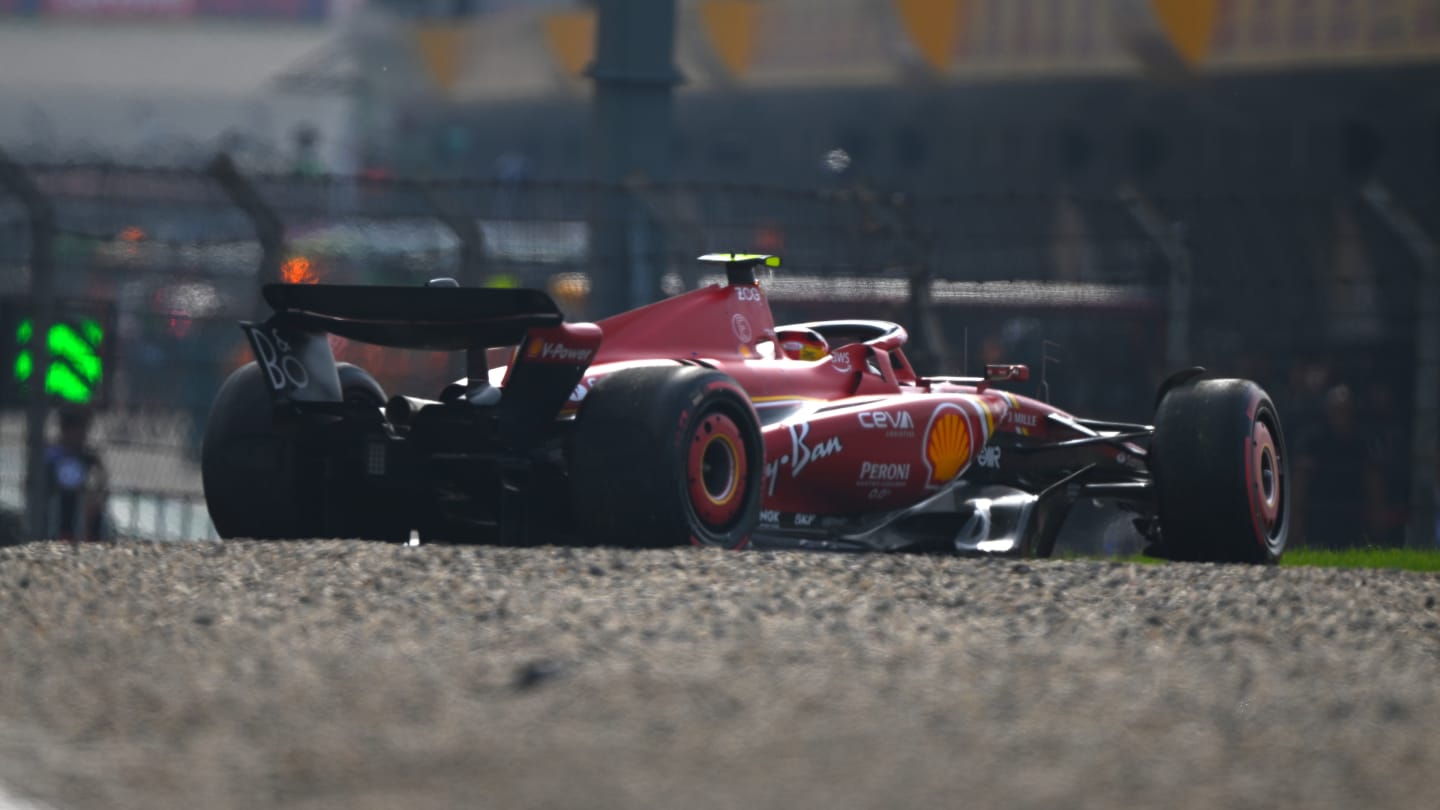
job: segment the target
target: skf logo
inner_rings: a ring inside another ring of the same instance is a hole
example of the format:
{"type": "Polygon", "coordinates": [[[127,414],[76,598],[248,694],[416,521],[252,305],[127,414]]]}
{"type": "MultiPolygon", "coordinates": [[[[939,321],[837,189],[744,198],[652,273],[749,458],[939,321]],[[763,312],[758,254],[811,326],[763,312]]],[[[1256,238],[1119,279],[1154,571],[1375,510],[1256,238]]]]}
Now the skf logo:
{"type": "Polygon", "coordinates": [[[971,459],[973,441],[969,421],[959,405],[948,403],[939,406],[933,414],[926,431],[924,442],[925,461],[929,474],[926,484],[927,488],[938,488],[952,482],[971,459]]]}
{"type": "Polygon", "coordinates": [[[526,355],[528,359],[539,361],[580,363],[588,360],[592,354],[592,350],[583,348],[573,348],[557,342],[551,342],[535,339],[530,342],[526,355]]]}

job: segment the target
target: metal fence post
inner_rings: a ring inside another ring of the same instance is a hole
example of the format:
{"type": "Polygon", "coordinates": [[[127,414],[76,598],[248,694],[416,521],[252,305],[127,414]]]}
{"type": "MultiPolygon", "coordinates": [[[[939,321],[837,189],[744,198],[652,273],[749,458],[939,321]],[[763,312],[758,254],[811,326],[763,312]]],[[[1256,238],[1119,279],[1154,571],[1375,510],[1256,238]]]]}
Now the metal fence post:
{"type": "Polygon", "coordinates": [[[221,188],[234,205],[249,218],[254,228],[262,253],[257,273],[257,312],[262,319],[268,311],[268,307],[258,297],[259,285],[282,281],[282,266],[285,259],[285,235],[283,222],[275,211],[263,198],[253,184],[241,174],[228,154],[222,152],[216,155],[207,166],[206,172],[221,188]]]}
{"type": "Polygon", "coordinates": [[[908,196],[900,193],[882,194],[861,184],[853,193],[875,231],[892,239],[907,280],[908,292],[905,306],[910,338],[910,359],[918,373],[943,373],[950,366],[932,296],[934,281],[932,239],[930,234],[917,223],[914,207],[908,196]]]}
{"type": "Polygon", "coordinates": [[[28,535],[32,539],[42,539],[48,486],[45,471],[46,430],[49,408],[46,380],[51,361],[48,337],[55,315],[55,296],[53,250],[56,226],[54,207],[29,174],[0,149],[0,186],[15,195],[26,209],[29,221],[30,254],[29,258],[32,353],[33,362],[27,401],[26,511],[28,535]]]}
{"type": "Polygon", "coordinates": [[[1183,224],[1168,220],[1159,209],[1136,188],[1127,184],[1118,189],[1117,195],[1141,229],[1159,248],[1169,268],[1167,307],[1166,363],[1170,372],[1190,366],[1190,324],[1193,289],[1193,258],[1185,243],[1183,224]]]}
{"type": "Polygon", "coordinates": [[[597,313],[604,317],[652,301],[657,294],[661,268],[654,267],[662,236],[634,188],[648,184],[663,184],[669,180],[672,131],[673,87],[681,81],[674,63],[676,0],[597,0],[596,59],[586,73],[595,83],[593,136],[595,177],[601,183],[624,186],[615,210],[597,213],[593,239],[604,265],[597,267],[593,287],[597,313]]]}
{"type": "MultiPolygon", "coordinates": [[[[439,222],[450,229],[459,241],[459,265],[457,282],[463,287],[481,287],[485,281],[484,262],[484,237],[477,217],[465,214],[463,205],[457,202],[453,193],[446,193],[438,189],[432,184],[421,185],[422,194],[439,222]]],[[[453,353],[449,361],[452,376],[468,376],[468,362],[463,353],[453,353]]]]}
{"type": "Polygon", "coordinates": [[[477,218],[466,214],[463,205],[457,204],[454,194],[443,192],[432,184],[427,184],[421,187],[425,199],[432,209],[437,220],[452,231],[459,242],[459,277],[457,281],[464,287],[480,287],[484,280],[484,237],[477,218]]]}
{"type": "Polygon", "coordinates": [[[1406,208],[1394,198],[1382,182],[1372,179],[1362,187],[1361,194],[1383,222],[1404,241],[1418,261],[1420,275],[1417,283],[1413,404],[1411,429],[1410,516],[1405,543],[1412,548],[1433,548],[1436,543],[1436,514],[1437,452],[1440,448],[1440,364],[1440,247],[1406,208]]]}

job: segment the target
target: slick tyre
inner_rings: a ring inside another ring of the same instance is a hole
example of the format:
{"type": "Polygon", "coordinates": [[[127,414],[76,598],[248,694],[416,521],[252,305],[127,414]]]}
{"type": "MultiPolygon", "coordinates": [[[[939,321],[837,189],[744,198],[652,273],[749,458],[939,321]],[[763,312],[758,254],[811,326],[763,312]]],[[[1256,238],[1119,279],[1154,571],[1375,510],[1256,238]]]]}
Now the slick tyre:
{"type": "Polygon", "coordinates": [[[211,408],[202,441],[201,454],[202,483],[208,509],[217,533],[223,538],[285,539],[313,536],[319,528],[318,523],[304,519],[295,443],[274,428],[270,397],[260,368],[253,361],[232,373],[221,386],[211,408]]]}
{"type": "MultiPolygon", "coordinates": [[[[328,504],[324,473],[325,459],[303,451],[294,431],[276,429],[272,405],[262,371],[252,362],[233,372],[222,385],[212,405],[202,441],[201,454],[202,485],[211,519],[221,538],[293,539],[351,532],[326,531],[340,527],[327,514],[345,513],[347,506],[362,507],[363,503],[356,493],[339,496],[345,503],[328,504]]],[[[337,365],[344,399],[354,407],[380,407],[384,401],[384,392],[367,372],[346,362],[337,365]]]]}
{"type": "Polygon", "coordinates": [[[1166,393],[1157,410],[1151,462],[1157,490],[1161,537],[1158,552],[1169,559],[1216,562],[1277,563],[1285,549],[1290,521],[1290,487],[1289,462],[1279,416],[1269,396],[1253,381],[1234,379],[1213,379],[1184,384],[1166,393]]]}
{"type": "Polygon", "coordinates": [[[609,545],[668,546],[687,543],[739,549],[747,543],[758,516],[763,465],[763,448],[758,419],[743,389],[727,374],[692,366],[659,366],[622,370],[602,378],[588,393],[578,413],[571,448],[571,494],[581,538],[609,545]]]}

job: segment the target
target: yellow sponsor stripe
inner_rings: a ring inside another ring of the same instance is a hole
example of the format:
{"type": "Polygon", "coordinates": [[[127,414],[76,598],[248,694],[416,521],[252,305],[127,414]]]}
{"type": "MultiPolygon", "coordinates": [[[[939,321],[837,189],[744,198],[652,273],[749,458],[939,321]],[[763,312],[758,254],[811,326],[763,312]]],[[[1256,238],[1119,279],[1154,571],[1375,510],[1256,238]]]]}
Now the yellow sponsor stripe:
{"type": "Polygon", "coordinates": [[[790,401],[799,402],[820,402],[829,401],[823,398],[815,397],[779,396],[768,396],[764,397],[751,397],[752,403],[769,402],[786,402],[790,401]]]}

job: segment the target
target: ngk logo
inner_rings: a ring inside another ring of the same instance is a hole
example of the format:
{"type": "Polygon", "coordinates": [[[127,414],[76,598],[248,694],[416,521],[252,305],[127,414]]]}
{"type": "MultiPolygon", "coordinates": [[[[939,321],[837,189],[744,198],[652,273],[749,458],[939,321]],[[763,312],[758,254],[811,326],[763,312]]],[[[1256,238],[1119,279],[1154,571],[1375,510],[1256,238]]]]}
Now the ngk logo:
{"type": "Polygon", "coordinates": [[[914,430],[914,425],[911,415],[905,411],[894,412],[880,411],[862,412],[857,416],[861,427],[867,429],[898,430],[914,430]]]}

